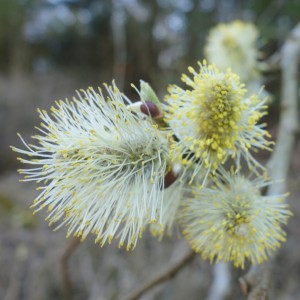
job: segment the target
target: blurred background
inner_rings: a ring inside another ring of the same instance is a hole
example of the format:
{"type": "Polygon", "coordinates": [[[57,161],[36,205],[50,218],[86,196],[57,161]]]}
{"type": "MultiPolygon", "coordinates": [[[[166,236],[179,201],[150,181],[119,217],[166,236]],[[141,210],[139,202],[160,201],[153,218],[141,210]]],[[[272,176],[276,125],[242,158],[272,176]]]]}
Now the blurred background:
{"type": "MultiPolygon", "coordinates": [[[[54,233],[44,221],[44,213],[33,215],[29,207],[36,193],[34,185],[18,182],[16,155],[10,150],[9,145],[20,146],[16,133],[20,132],[27,141],[34,131],[33,127],[39,123],[36,108],[49,108],[55,100],[73,97],[76,89],[101,86],[103,82],[110,83],[114,78],[120,88],[132,99],[138,98],[130,84],[138,86],[140,78],[149,82],[161,98],[164,94],[169,83],[180,84],[180,76],[189,65],[196,66],[196,62],[203,59],[203,48],[209,29],[218,23],[239,19],[255,23],[260,32],[259,46],[266,59],[277,51],[290,31],[300,20],[300,0],[175,0],[80,0],[0,0],[0,299],[11,300],[37,300],[62,299],[61,275],[59,271],[59,258],[67,244],[64,228],[54,233]]],[[[187,250],[187,245],[176,236],[159,242],[145,234],[134,252],[127,252],[114,245],[101,248],[93,242],[92,236],[77,249],[70,262],[74,299],[119,299],[170,262],[177,259],[187,250]]],[[[291,168],[289,183],[291,208],[294,214],[288,225],[288,241],[279,252],[273,272],[273,286],[271,299],[289,300],[300,299],[300,217],[300,176],[299,145],[297,149],[291,168]]],[[[156,288],[141,299],[207,299],[212,277],[211,265],[199,258],[182,271],[174,280],[156,288]]],[[[266,90],[273,94],[273,101],[268,119],[271,132],[276,137],[280,91],[280,71],[265,73],[266,90]]],[[[231,291],[227,299],[242,299],[236,280],[244,271],[234,269],[231,280],[231,291]]],[[[267,160],[267,156],[263,155],[260,159],[267,160]]]]}

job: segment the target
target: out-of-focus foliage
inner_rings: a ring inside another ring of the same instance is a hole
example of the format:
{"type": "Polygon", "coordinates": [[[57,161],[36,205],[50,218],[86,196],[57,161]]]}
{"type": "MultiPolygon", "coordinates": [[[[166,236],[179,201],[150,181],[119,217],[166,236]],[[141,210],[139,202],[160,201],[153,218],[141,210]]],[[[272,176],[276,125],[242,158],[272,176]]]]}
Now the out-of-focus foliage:
{"type": "Polygon", "coordinates": [[[165,79],[175,73],[181,72],[186,66],[202,58],[202,49],[208,30],[217,23],[232,20],[237,18],[252,21],[256,24],[264,37],[260,42],[261,46],[265,46],[268,54],[272,53],[285,35],[299,19],[300,1],[240,1],[236,0],[228,1],[210,1],[182,0],[178,1],[162,0],[151,1],[147,0],[123,0],[119,1],[97,0],[2,0],[0,4],[0,50],[1,60],[0,65],[1,71],[7,72],[20,70],[44,72],[57,66],[79,69],[96,69],[106,74],[108,78],[121,76],[126,78],[126,83],[135,82],[140,78],[160,82],[161,77],[165,79]]]}
{"type": "Polygon", "coordinates": [[[20,38],[22,34],[22,28],[25,21],[26,16],[26,12],[28,8],[31,4],[30,0],[26,1],[10,0],[3,0],[0,4],[0,55],[1,59],[0,62],[0,68],[6,70],[9,65],[13,65],[14,51],[15,48],[18,47],[17,43],[20,38]]]}

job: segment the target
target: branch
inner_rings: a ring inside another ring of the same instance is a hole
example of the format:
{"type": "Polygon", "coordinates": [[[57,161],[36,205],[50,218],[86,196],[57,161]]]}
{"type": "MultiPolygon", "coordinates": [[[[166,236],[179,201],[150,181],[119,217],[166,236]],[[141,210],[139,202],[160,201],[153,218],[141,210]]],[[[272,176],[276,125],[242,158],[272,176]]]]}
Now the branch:
{"type": "Polygon", "coordinates": [[[210,288],[207,298],[207,300],[221,300],[225,299],[228,294],[230,285],[230,281],[231,275],[229,265],[228,263],[219,263],[213,266],[213,281],[210,288]]]}
{"type": "MultiPolygon", "coordinates": [[[[272,180],[277,181],[270,186],[267,192],[268,195],[283,194],[286,192],[286,183],[297,133],[298,125],[297,96],[298,90],[297,79],[300,56],[300,23],[291,31],[291,32],[283,46],[280,53],[280,64],[282,72],[282,95],[279,128],[276,146],[268,164],[268,170],[272,180]]],[[[264,300],[268,299],[268,289],[270,282],[270,274],[272,262],[274,262],[274,255],[270,261],[262,265],[255,265],[251,267],[247,274],[239,279],[240,284],[243,294],[248,296],[247,300],[264,300]]]]}
{"type": "Polygon", "coordinates": [[[64,300],[71,300],[72,298],[72,285],[69,273],[68,263],[69,259],[74,252],[76,250],[80,243],[80,239],[76,237],[73,237],[69,242],[63,253],[63,254],[60,259],[60,266],[62,278],[63,290],[64,300]]]}
{"type": "Polygon", "coordinates": [[[268,165],[270,175],[273,180],[282,180],[280,184],[277,183],[272,185],[268,192],[269,195],[276,194],[281,194],[286,192],[286,181],[290,164],[298,128],[298,116],[297,103],[298,85],[297,83],[298,69],[300,57],[300,22],[293,30],[282,47],[281,54],[282,83],[281,108],[277,145],[275,148],[268,165]]]}
{"type": "Polygon", "coordinates": [[[169,266],[164,272],[158,274],[139,288],[126,298],[124,299],[129,300],[136,300],[149,290],[158,285],[173,278],[178,272],[188,264],[193,261],[194,257],[195,259],[196,253],[192,251],[186,255],[179,261],[174,264],[169,266]]]}

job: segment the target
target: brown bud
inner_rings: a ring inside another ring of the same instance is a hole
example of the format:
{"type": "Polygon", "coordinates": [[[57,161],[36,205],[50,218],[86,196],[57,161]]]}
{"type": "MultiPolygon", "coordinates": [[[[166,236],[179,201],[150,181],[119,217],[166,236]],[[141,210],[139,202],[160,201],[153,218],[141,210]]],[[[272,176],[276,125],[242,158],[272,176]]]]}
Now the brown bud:
{"type": "Polygon", "coordinates": [[[174,170],[171,170],[165,174],[164,181],[164,189],[168,188],[170,186],[175,182],[178,177],[179,176],[172,171],[174,170]]]}
{"type": "Polygon", "coordinates": [[[149,116],[154,119],[162,116],[162,114],[157,105],[152,102],[148,101],[145,101],[140,107],[141,112],[149,116]]]}

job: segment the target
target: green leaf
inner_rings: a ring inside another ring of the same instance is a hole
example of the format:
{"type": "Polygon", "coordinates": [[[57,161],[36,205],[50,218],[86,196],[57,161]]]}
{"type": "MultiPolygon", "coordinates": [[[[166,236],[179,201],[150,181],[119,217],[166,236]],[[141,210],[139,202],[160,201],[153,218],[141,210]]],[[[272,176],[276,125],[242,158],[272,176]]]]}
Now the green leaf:
{"type": "Polygon", "coordinates": [[[161,102],[152,88],[148,83],[142,80],[140,80],[140,96],[142,101],[148,101],[152,102],[157,105],[157,106],[161,111],[162,107],[161,102]]]}

